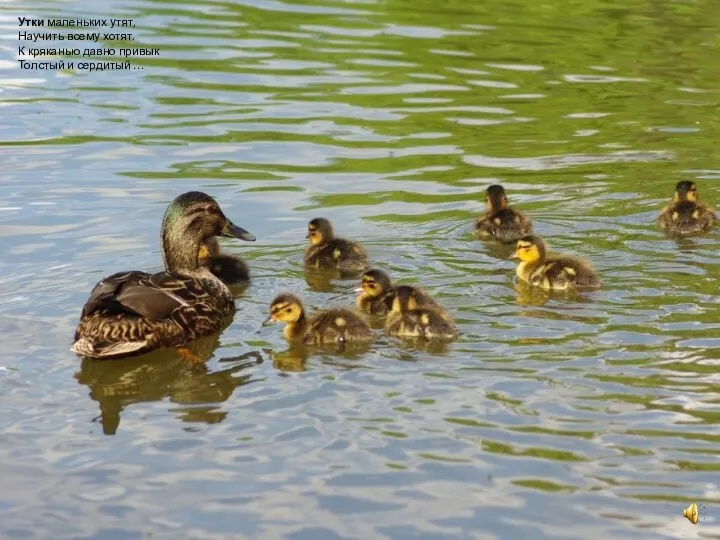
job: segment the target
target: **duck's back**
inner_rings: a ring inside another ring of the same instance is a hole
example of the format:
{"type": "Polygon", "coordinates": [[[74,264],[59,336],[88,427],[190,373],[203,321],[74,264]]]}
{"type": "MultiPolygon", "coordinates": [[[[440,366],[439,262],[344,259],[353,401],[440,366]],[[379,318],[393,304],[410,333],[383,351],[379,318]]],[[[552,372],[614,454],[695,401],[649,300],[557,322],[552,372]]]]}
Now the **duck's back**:
{"type": "Polygon", "coordinates": [[[503,243],[512,243],[525,236],[532,234],[532,224],[530,220],[519,212],[510,208],[506,208],[501,210],[487,214],[478,220],[476,226],[476,231],[478,235],[486,237],[492,237],[503,243]]]}
{"type": "Polygon", "coordinates": [[[345,308],[336,308],[319,312],[312,317],[309,323],[305,339],[306,343],[313,344],[356,342],[364,342],[373,340],[373,334],[367,323],[355,313],[345,308]]]}
{"type": "Polygon", "coordinates": [[[357,307],[363,312],[372,315],[382,316],[388,313],[395,295],[394,290],[391,290],[377,297],[359,296],[357,302],[357,307]]]}
{"type": "Polygon", "coordinates": [[[386,324],[386,333],[391,336],[414,338],[421,338],[429,340],[451,340],[457,338],[457,331],[454,322],[446,311],[429,306],[391,315],[386,324]]]}
{"type": "Polygon", "coordinates": [[[576,257],[568,255],[560,255],[548,257],[543,264],[532,272],[530,282],[534,285],[542,286],[543,288],[561,290],[572,288],[591,288],[598,287],[602,284],[597,275],[597,274],[588,262],[576,257]]]}
{"type": "MultiPolygon", "coordinates": [[[[376,298],[364,298],[358,302],[358,307],[366,313],[373,315],[384,315],[388,314],[392,306],[394,300],[396,296],[395,287],[376,298]]],[[[414,297],[418,305],[429,306],[442,310],[443,308],[423,289],[419,287],[412,287],[414,290],[414,297]]]]}
{"type": "Polygon", "coordinates": [[[366,271],[369,267],[367,260],[367,251],[361,244],[340,238],[336,238],[325,244],[318,246],[309,246],[306,251],[305,261],[307,265],[323,270],[336,269],[348,271],[366,271]]]}
{"type": "Polygon", "coordinates": [[[243,260],[237,257],[223,254],[224,255],[215,255],[201,261],[201,265],[205,267],[214,275],[226,284],[234,284],[247,283],[250,279],[249,267],[243,260]]]}
{"type": "Polygon", "coordinates": [[[229,291],[218,288],[211,282],[161,272],[154,274],[137,271],[115,273],[100,281],[93,289],[83,309],[80,322],[76,330],[73,352],[91,357],[114,358],[138,354],[162,347],[175,346],[218,330],[222,325],[222,321],[234,313],[235,307],[229,291]]]}
{"type": "Polygon", "coordinates": [[[670,206],[661,214],[658,220],[662,228],[674,234],[690,234],[704,232],[712,228],[717,223],[717,217],[712,209],[702,204],[690,201],[681,201],[670,206]]]}

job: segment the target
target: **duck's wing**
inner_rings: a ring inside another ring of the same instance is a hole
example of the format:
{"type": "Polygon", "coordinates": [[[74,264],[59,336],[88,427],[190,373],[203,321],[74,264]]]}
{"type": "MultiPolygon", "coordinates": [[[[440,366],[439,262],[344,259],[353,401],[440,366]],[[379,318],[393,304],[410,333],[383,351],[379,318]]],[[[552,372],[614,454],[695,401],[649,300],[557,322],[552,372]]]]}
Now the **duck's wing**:
{"type": "Polygon", "coordinates": [[[137,315],[150,320],[159,320],[166,319],[178,308],[189,305],[193,295],[199,293],[199,286],[193,279],[174,276],[163,272],[153,274],[137,271],[117,273],[107,277],[99,282],[92,291],[83,309],[82,318],[96,311],[103,310],[113,313],[128,313],[137,315]]]}

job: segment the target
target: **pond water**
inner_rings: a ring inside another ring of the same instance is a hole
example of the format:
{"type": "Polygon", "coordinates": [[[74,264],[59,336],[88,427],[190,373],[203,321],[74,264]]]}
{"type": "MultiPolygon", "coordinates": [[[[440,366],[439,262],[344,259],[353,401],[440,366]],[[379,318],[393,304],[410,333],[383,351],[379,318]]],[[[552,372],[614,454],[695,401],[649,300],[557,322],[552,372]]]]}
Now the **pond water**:
{"type": "Polygon", "coordinates": [[[562,1],[295,0],[4,2],[0,23],[1,112],[0,285],[0,536],[15,539],[381,539],[720,538],[720,258],[717,233],[681,242],[665,239],[653,221],[680,179],[696,180],[703,200],[716,205],[720,192],[719,1],[562,1]],[[215,196],[231,219],[257,236],[257,243],[223,241],[224,249],[247,259],[255,280],[238,298],[236,320],[219,336],[196,344],[207,363],[198,369],[169,352],[118,362],[86,362],[68,351],[80,310],[95,282],[116,270],[160,270],[159,227],[165,207],[176,195],[195,188],[215,196]],[[333,220],[339,235],[363,241],[374,264],[398,280],[421,283],[455,315],[462,336],[445,350],[425,350],[380,335],[368,352],[349,356],[289,350],[278,327],[260,327],[273,296],[286,290],[301,295],[310,309],[352,304],[357,281],[306,279],[302,266],[306,222],[319,215],[333,220]],[[484,189],[499,182],[553,249],[587,256],[603,277],[604,289],[576,297],[548,297],[517,288],[509,249],[472,239],[472,221],[483,209],[484,189]],[[134,59],[133,71],[70,72],[21,70],[18,64],[17,17],[132,17],[136,44],[160,48],[160,56],[134,59]],[[681,516],[690,502],[700,503],[701,522],[694,526],[681,516]]]}

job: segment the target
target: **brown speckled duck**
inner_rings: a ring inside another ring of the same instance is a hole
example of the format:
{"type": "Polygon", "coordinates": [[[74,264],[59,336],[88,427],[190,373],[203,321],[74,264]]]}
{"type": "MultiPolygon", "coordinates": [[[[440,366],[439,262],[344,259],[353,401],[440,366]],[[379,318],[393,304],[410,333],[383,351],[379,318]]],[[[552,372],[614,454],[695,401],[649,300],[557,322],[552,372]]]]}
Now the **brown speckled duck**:
{"type": "Polygon", "coordinates": [[[163,220],[161,236],[165,270],[154,274],[138,271],[119,272],[103,279],[95,286],[83,308],[71,350],[84,357],[109,359],[137,355],[164,347],[180,347],[192,340],[218,331],[235,312],[234,298],[226,285],[206,268],[197,264],[201,243],[209,238],[219,235],[254,241],[255,237],[226,218],[216,201],[205,193],[189,192],[179,196],[169,205],[163,220]]]}

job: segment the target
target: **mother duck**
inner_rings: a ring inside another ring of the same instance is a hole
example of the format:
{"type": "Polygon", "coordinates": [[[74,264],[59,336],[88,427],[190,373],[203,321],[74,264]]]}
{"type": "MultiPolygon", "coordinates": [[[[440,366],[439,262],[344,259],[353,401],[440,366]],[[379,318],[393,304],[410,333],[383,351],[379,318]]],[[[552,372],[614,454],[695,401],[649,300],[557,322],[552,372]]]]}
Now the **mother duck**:
{"type": "Polygon", "coordinates": [[[216,201],[205,193],[194,191],[182,194],[172,201],[164,215],[161,236],[165,270],[154,274],[138,271],[119,272],[105,278],[95,286],[83,308],[71,350],[81,356],[92,358],[113,359],[142,354],[162,347],[181,347],[191,340],[219,331],[235,313],[234,299],[228,287],[208,269],[198,264],[198,254],[202,241],[217,236],[233,237],[248,241],[255,241],[255,237],[226,218],[216,201]]]}

